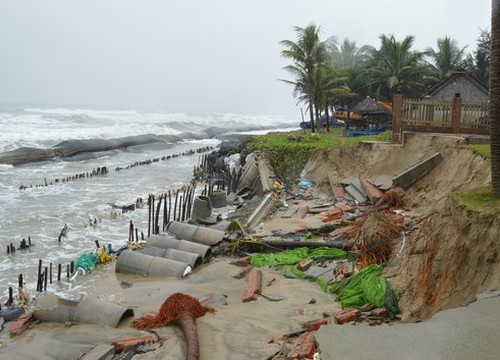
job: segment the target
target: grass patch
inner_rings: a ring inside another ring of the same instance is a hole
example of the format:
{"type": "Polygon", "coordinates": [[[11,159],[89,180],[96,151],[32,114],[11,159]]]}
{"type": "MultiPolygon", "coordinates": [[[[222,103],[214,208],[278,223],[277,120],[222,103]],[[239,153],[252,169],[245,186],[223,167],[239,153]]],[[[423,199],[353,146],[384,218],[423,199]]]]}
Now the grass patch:
{"type": "Polygon", "coordinates": [[[492,214],[496,214],[500,213],[500,197],[496,197],[493,193],[493,189],[491,185],[487,186],[470,190],[464,191],[455,192],[451,194],[451,198],[459,205],[464,206],[468,209],[474,212],[481,213],[492,214]]]}
{"type": "Polygon", "coordinates": [[[468,148],[474,153],[479,154],[486,157],[490,158],[491,156],[491,148],[490,144],[476,144],[472,145],[467,145],[468,148]]]}
{"type": "Polygon", "coordinates": [[[295,181],[298,177],[309,157],[319,150],[328,149],[336,147],[353,147],[358,145],[362,140],[381,141],[388,141],[391,136],[391,132],[386,132],[373,136],[346,137],[343,133],[343,129],[332,129],[331,131],[311,134],[310,131],[304,131],[300,130],[289,132],[270,133],[265,135],[250,136],[245,143],[245,147],[248,153],[257,150],[265,152],[269,157],[278,176],[287,181],[295,181]]]}

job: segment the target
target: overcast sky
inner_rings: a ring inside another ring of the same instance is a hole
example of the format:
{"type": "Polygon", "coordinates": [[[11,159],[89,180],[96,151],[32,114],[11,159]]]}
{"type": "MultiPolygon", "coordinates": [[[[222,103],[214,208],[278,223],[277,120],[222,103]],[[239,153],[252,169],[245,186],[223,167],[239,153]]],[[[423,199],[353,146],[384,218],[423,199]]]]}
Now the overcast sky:
{"type": "Polygon", "coordinates": [[[361,45],[367,44],[377,46],[379,34],[394,34],[399,40],[409,34],[416,36],[416,48],[435,47],[436,39],[448,35],[473,51],[480,29],[490,29],[491,0],[424,0],[412,1],[390,0],[107,0],[0,0],[0,104],[24,103],[40,106],[57,106],[114,109],[134,109],[176,111],[196,113],[221,112],[264,114],[297,114],[291,87],[277,80],[288,76],[282,69],[286,61],[280,58],[280,39],[295,40],[294,26],[304,27],[312,23],[321,26],[323,40],[334,35],[340,40],[347,37],[361,45]]]}

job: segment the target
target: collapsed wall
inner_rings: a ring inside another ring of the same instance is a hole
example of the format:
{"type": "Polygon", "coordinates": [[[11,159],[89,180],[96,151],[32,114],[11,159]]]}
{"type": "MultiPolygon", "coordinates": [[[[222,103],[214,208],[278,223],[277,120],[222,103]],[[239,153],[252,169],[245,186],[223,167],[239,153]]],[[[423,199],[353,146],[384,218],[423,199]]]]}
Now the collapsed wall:
{"type": "MultiPolygon", "coordinates": [[[[438,151],[443,159],[436,167],[406,190],[404,194],[404,209],[407,215],[425,219],[416,230],[406,236],[405,245],[398,257],[393,256],[386,267],[385,273],[393,287],[401,293],[400,305],[404,321],[413,321],[427,318],[440,310],[459,306],[474,300],[478,293],[500,288],[499,236],[500,214],[489,215],[472,213],[453,204],[449,197],[452,191],[478,188],[491,182],[490,160],[463,147],[466,142],[463,137],[417,134],[402,145],[375,143],[362,144],[357,148],[338,148],[318,152],[305,166],[305,175],[319,186],[329,189],[332,177],[339,182],[343,179],[355,176],[370,178],[382,175],[393,176],[438,151]]],[[[395,247],[400,250],[402,242],[395,247]]]]}

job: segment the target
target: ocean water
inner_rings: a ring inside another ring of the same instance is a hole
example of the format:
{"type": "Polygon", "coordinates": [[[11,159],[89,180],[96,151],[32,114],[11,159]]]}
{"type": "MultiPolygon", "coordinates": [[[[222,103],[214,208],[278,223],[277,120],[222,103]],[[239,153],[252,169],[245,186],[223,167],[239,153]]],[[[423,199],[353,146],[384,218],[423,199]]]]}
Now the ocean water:
{"type": "Polygon", "coordinates": [[[99,272],[95,272],[73,282],[66,281],[65,268],[70,261],[76,261],[81,254],[94,249],[96,239],[101,244],[111,244],[114,249],[125,246],[128,236],[128,227],[131,220],[139,231],[147,235],[148,207],[125,213],[112,208],[111,204],[122,206],[132,204],[140,197],[147,201],[148,194],[158,194],[178,189],[191,179],[193,168],[200,160],[200,154],[181,156],[143,166],[132,167],[126,170],[114,171],[118,167],[123,167],[136,162],[180,153],[204,147],[216,147],[220,142],[216,136],[231,133],[260,133],[275,129],[286,129],[297,128],[298,122],[293,119],[277,116],[257,116],[230,114],[191,115],[182,113],[148,113],[137,111],[105,111],[57,108],[46,109],[38,108],[0,108],[0,153],[26,146],[40,148],[48,148],[68,139],[109,139],[127,136],[151,134],[179,136],[182,140],[171,144],[154,144],[137,146],[95,154],[91,157],[79,157],[72,159],[57,159],[14,166],[0,164],[0,300],[5,301],[10,285],[17,294],[18,275],[23,274],[25,286],[35,292],[39,259],[44,267],[52,263],[54,283],[48,285],[47,291],[65,295],[86,292],[92,282],[98,281],[99,272]],[[63,183],[54,181],[105,166],[109,172],[106,176],[96,176],[63,183]],[[7,254],[7,247],[12,243],[17,249],[22,239],[28,240],[29,236],[33,246],[26,250],[17,250],[12,254],[7,254]],[[63,280],[59,284],[55,281],[57,264],[63,265],[63,280]],[[69,228],[67,236],[58,241],[59,232],[66,223],[69,228]],[[97,223],[89,224],[92,219],[97,219],[97,223]],[[20,186],[29,186],[21,191],[20,186]]]}

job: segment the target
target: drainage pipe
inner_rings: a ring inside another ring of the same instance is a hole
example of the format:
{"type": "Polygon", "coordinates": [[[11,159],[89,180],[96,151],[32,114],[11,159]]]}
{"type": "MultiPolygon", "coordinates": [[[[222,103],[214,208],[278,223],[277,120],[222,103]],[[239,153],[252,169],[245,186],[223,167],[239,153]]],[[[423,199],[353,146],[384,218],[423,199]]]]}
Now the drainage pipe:
{"type": "Polygon", "coordinates": [[[192,267],[188,264],[183,262],[144,254],[129,250],[124,250],[118,257],[116,262],[115,271],[119,273],[128,273],[137,274],[145,276],[172,276],[183,277],[191,273],[192,267]]]}
{"type": "Polygon", "coordinates": [[[149,237],[147,241],[148,246],[161,248],[166,249],[175,249],[183,251],[197,254],[201,255],[204,262],[206,262],[211,258],[212,254],[212,250],[210,246],[199,244],[192,242],[184,240],[178,240],[166,236],[154,235],[149,237]]]}
{"type": "Polygon", "coordinates": [[[167,230],[177,238],[205,245],[212,246],[220,243],[223,239],[225,232],[205,227],[193,225],[181,222],[173,221],[167,225],[167,230]]]}
{"type": "Polygon", "coordinates": [[[202,264],[203,260],[200,254],[183,251],[171,248],[167,249],[162,248],[153,246],[148,246],[138,251],[139,253],[169,259],[186,263],[190,265],[194,268],[202,264]]]}

